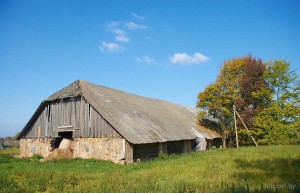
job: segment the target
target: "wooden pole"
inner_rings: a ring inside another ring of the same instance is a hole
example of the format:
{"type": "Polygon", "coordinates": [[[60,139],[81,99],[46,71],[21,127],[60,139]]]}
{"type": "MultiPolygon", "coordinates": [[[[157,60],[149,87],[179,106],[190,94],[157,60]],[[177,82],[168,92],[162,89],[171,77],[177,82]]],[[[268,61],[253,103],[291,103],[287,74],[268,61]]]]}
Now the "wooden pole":
{"type": "Polygon", "coordinates": [[[38,140],[40,140],[40,126],[38,126],[38,140]]]}
{"type": "Polygon", "coordinates": [[[238,148],[239,147],[238,136],[237,128],[236,119],[236,109],[235,105],[233,105],[234,117],[235,132],[236,136],[236,147],[238,148]]]}
{"type": "MultiPolygon", "coordinates": [[[[242,123],[246,130],[249,131],[247,127],[242,119],[237,111],[236,112],[236,113],[241,121],[242,121],[242,123]]],[[[258,145],[254,139],[253,136],[250,136],[253,141],[258,148],[258,145]]]]}

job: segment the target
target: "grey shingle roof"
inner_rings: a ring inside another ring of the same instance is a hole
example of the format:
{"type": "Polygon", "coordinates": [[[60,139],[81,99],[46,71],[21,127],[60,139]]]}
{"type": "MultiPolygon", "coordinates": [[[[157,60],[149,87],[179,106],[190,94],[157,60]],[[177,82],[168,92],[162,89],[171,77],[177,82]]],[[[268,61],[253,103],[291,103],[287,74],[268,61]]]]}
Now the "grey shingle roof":
{"type": "Polygon", "coordinates": [[[80,96],[84,97],[96,110],[105,119],[125,138],[130,142],[134,144],[150,143],[182,140],[193,139],[196,137],[192,130],[193,128],[197,128],[195,121],[197,109],[187,107],[160,100],[156,99],[148,98],[132,94],[118,90],[97,85],[82,80],[78,80],[52,95],[42,102],[42,104],[47,102],[65,98],[72,98],[80,96]]]}

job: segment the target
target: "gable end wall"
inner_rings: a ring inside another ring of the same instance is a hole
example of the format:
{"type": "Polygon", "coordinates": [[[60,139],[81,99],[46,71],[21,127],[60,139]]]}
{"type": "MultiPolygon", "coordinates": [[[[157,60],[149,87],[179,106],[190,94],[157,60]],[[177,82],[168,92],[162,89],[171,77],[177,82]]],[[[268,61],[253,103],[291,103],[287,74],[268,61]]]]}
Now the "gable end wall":
{"type": "Polygon", "coordinates": [[[45,106],[41,113],[36,120],[24,138],[35,138],[39,137],[41,138],[58,137],[58,131],[57,133],[59,127],[66,127],[65,129],[70,129],[65,126],[73,126],[70,128],[74,129],[73,138],[87,137],[94,138],[120,137],[119,133],[109,124],[101,116],[84,98],[77,98],[75,99],[71,98],[67,99],[49,102],[45,106]]]}

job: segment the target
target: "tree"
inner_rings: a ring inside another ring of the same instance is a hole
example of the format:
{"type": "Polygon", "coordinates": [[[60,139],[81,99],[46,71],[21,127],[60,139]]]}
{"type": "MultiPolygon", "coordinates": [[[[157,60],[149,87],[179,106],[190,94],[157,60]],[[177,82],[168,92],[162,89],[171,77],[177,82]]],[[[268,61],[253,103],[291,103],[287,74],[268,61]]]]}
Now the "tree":
{"type": "Polygon", "coordinates": [[[253,143],[247,138],[251,135],[258,140],[258,144],[276,144],[293,143],[300,140],[300,84],[296,72],[290,69],[290,63],[282,60],[269,61],[265,64],[260,60],[249,55],[241,58],[237,58],[225,61],[215,82],[207,87],[203,92],[200,92],[198,96],[197,107],[207,112],[209,116],[219,119],[220,123],[220,131],[222,132],[224,148],[225,146],[225,140],[233,129],[233,117],[232,108],[234,103],[242,118],[251,132],[240,129],[239,134],[242,134],[244,143],[253,143]]]}
{"type": "MultiPolygon", "coordinates": [[[[246,62],[243,68],[243,73],[240,80],[240,96],[236,99],[235,104],[236,107],[243,120],[247,126],[250,132],[240,129],[239,134],[240,142],[243,144],[252,144],[252,141],[249,136],[254,134],[254,122],[256,115],[271,103],[272,96],[270,88],[266,82],[264,76],[266,70],[266,66],[262,63],[261,59],[256,59],[250,55],[245,62],[246,62]]],[[[241,121],[238,120],[238,127],[243,128],[241,121]]]]}
{"type": "Polygon", "coordinates": [[[219,119],[220,123],[220,130],[222,134],[223,146],[226,147],[226,139],[228,135],[233,129],[233,121],[232,108],[234,104],[236,99],[239,98],[240,88],[240,83],[239,83],[243,73],[244,66],[249,57],[248,56],[241,58],[237,58],[225,61],[222,67],[215,83],[210,85],[202,92],[198,94],[197,108],[203,109],[207,112],[209,116],[219,119]]]}
{"type": "Polygon", "coordinates": [[[299,104],[300,84],[297,75],[294,71],[290,69],[290,63],[286,61],[282,60],[275,60],[267,63],[267,70],[265,76],[265,78],[269,85],[271,89],[271,93],[274,95],[272,104],[266,108],[262,111],[256,116],[254,126],[255,124],[257,134],[260,134],[260,139],[262,140],[257,141],[261,144],[286,144],[298,142],[300,138],[300,109],[299,104]]]}
{"type": "Polygon", "coordinates": [[[256,129],[259,134],[260,132],[263,137],[259,139],[258,143],[263,144],[271,145],[272,144],[278,145],[279,144],[288,144],[296,142],[299,140],[299,118],[294,117],[296,114],[300,114],[299,108],[295,108],[287,104],[283,107],[277,102],[275,102],[267,108],[260,112],[256,118],[255,123],[256,129]]]}
{"type": "Polygon", "coordinates": [[[21,132],[17,132],[13,138],[15,140],[19,137],[20,133],[21,132]]]}
{"type": "Polygon", "coordinates": [[[284,102],[291,102],[298,105],[299,107],[300,99],[300,83],[298,79],[297,80],[298,77],[295,70],[291,70],[290,67],[290,62],[283,60],[276,60],[272,61],[266,62],[267,70],[265,77],[269,85],[272,89],[272,92],[275,96],[275,101],[284,102]]]}

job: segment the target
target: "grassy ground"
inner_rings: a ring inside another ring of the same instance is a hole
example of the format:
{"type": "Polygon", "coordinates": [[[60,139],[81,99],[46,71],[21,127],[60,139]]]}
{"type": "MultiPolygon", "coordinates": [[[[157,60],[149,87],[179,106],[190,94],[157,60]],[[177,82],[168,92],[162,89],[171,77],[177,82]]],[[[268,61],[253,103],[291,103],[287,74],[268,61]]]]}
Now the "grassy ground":
{"type": "Polygon", "coordinates": [[[17,150],[0,150],[0,192],[300,192],[300,146],[282,146],[248,147],[236,149],[221,149],[205,152],[193,153],[177,156],[168,157],[164,159],[160,158],[152,161],[141,163],[136,163],[123,166],[106,161],[77,159],[71,160],[56,160],[44,162],[40,162],[37,158],[31,159],[18,159],[11,157],[19,151],[17,150]]]}

